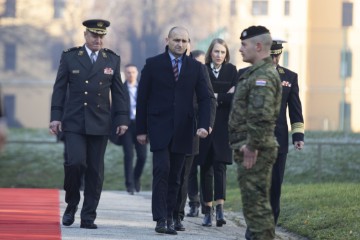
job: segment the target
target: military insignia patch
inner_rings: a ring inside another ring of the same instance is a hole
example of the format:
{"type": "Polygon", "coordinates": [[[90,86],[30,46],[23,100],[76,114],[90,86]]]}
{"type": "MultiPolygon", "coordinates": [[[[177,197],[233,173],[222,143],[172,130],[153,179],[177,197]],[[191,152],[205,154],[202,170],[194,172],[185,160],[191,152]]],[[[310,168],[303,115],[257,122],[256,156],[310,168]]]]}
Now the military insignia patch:
{"type": "Polygon", "coordinates": [[[80,72],[80,70],[72,70],[72,73],[75,74],[79,74],[80,72]]]}
{"type": "Polygon", "coordinates": [[[258,86],[266,86],[267,82],[267,81],[262,79],[258,79],[258,81],[257,79],[255,85],[258,86]]]}
{"type": "Polygon", "coordinates": [[[283,68],[278,68],[278,72],[281,74],[285,74],[285,72],[283,68]]]}
{"type": "Polygon", "coordinates": [[[103,58],[107,58],[107,56],[106,52],[102,52],[102,54],[103,58]]]}
{"type": "Polygon", "coordinates": [[[80,56],[82,56],[84,52],[83,51],[79,51],[78,54],[80,56]]]}
{"type": "Polygon", "coordinates": [[[282,86],[287,87],[291,87],[291,83],[290,83],[287,81],[282,81],[282,86]]]}

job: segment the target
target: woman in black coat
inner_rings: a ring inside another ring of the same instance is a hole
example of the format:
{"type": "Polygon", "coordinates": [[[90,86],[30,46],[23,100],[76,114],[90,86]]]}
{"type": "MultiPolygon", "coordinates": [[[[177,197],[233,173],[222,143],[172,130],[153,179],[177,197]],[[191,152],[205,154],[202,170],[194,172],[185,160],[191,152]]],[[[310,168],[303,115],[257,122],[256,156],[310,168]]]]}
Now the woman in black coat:
{"type": "Polygon", "coordinates": [[[232,151],[229,144],[228,131],[228,121],[231,103],[237,80],[237,70],[235,66],[229,62],[230,56],[227,44],[223,39],[216,38],[212,42],[207,50],[205,62],[209,72],[210,78],[217,100],[217,107],[214,127],[212,133],[206,138],[200,140],[200,147],[198,159],[200,164],[200,178],[201,190],[203,195],[203,199],[205,203],[205,214],[202,226],[212,226],[212,205],[214,199],[216,202],[216,225],[220,227],[226,223],[223,212],[223,206],[226,196],[226,172],[228,164],[232,164],[232,151]]]}

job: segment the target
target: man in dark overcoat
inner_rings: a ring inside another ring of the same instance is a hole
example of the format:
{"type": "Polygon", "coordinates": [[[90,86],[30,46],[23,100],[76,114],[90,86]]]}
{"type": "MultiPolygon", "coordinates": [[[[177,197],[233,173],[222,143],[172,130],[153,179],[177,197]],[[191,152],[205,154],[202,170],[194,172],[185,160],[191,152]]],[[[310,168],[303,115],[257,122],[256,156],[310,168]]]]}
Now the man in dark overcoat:
{"type": "Polygon", "coordinates": [[[167,47],[164,53],[148,59],[142,71],[138,89],[137,106],[137,140],[144,145],[148,140],[150,144],[150,149],[153,153],[152,211],[153,220],[157,222],[155,231],[159,233],[177,234],[173,222],[173,215],[180,183],[180,176],[184,161],[185,154],[191,154],[194,134],[203,138],[207,136],[210,125],[210,98],[207,83],[200,63],[185,54],[189,41],[189,33],[184,27],[175,27],[170,30],[166,39],[167,47]],[[198,112],[199,116],[198,129],[196,129],[193,102],[194,93],[196,93],[199,108],[198,112]]]}
{"type": "Polygon", "coordinates": [[[68,226],[73,224],[80,199],[80,190],[81,176],[85,174],[84,202],[81,211],[81,228],[94,229],[98,226],[94,223],[96,216],[96,210],[99,202],[102,189],[104,174],[104,157],[112,120],[117,125],[116,133],[120,135],[124,134],[129,123],[129,111],[128,94],[122,83],[120,75],[120,56],[108,49],[102,47],[104,38],[107,32],[106,28],[111,24],[108,20],[94,19],[82,22],[86,29],[84,33],[85,41],[84,46],[72,48],[63,52],[61,57],[60,64],[53,90],[51,105],[51,112],[50,133],[57,134],[63,130],[66,139],[67,159],[64,164],[65,177],[64,182],[65,200],[68,205],[62,219],[63,225],[68,226]],[[111,120],[110,101],[110,93],[115,117],[111,120]]]}

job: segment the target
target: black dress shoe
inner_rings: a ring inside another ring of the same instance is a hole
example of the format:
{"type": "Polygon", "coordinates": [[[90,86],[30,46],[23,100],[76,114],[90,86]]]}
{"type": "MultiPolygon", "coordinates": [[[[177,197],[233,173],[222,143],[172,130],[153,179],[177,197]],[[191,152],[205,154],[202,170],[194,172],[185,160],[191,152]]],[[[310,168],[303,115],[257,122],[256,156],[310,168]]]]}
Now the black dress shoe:
{"type": "Polygon", "coordinates": [[[134,195],[134,190],[129,188],[127,188],[127,192],[131,195],[134,195]]]}
{"type": "Polygon", "coordinates": [[[166,234],[175,235],[177,235],[177,230],[176,232],[173,220],[168,220],[167,223],[167,227],[166,234]]]}
{"type": "Polygon", "coordinates": [[[178,231],[185,231],[185,227],[183,225],[180,217],[178,217],[175,219],[174,226],[175,230],[178,231]]]}
{"type": "Polygon", "coordinates": [[[196,206],[190,206],[190,210],[188,214],[186,215],[189,217],[198,217],[199,213],[199,208],[196,206]]]}
{"type": "Polygon", "coordinates": [[[155,231],[159,233],[166,233],[167,229],[166,224],[166,222],[163,218],[162,220],[158,220],[155,228],[155,231]]]}
{"type": "Polygon", "coordinates": [[[250,230],[249,229],[249,228],[246,229],[245,238],[247,240],[252,240],[252,234],[250,230]]]}
{"type": "Polygon", "coordinates": [[[77,206],[70,206],[68,205],[64,213],[62,220],[62,224],[65,226],[69,226],[73,224],[75,219],[75,214],[78,208],[77,206]]]}
{"type": "Polygon", "coordinates": [[[80,228],[91,229],[97,229],[97,225],[95,224],[91,221],[81,221],[80,228]]]}

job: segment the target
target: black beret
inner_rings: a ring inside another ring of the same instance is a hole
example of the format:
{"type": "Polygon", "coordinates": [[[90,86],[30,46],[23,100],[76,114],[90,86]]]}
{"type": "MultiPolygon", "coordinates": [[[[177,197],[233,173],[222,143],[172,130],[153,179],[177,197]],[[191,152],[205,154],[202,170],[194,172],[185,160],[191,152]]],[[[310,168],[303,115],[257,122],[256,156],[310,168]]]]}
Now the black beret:
{"type": "Polygon", "coordinates": [[[278,39],[273,39],[273,40],[270,53],[272,55],[278,55],[282,53],[282,49],[283,49],[282,43],[286,43],[286,41],[278,39]]]}
{"type": "Polygon", "coordinates": [[[259,35],[266,34],[270,34],[270,32],[266,27],[262,26],[251,26],[248,28],[243,30],[241,34],[240,39],[243,40],[254,37],[259,35]]]}
{"type": "Polygon", "coordinates": [[[110,22],[106,20],[98,19],[91,19],[83,22],[83,24],[87,29],[88,31],[96,34],[103,35],[107,34],[106,28],[110,26],[110,22]]]}

